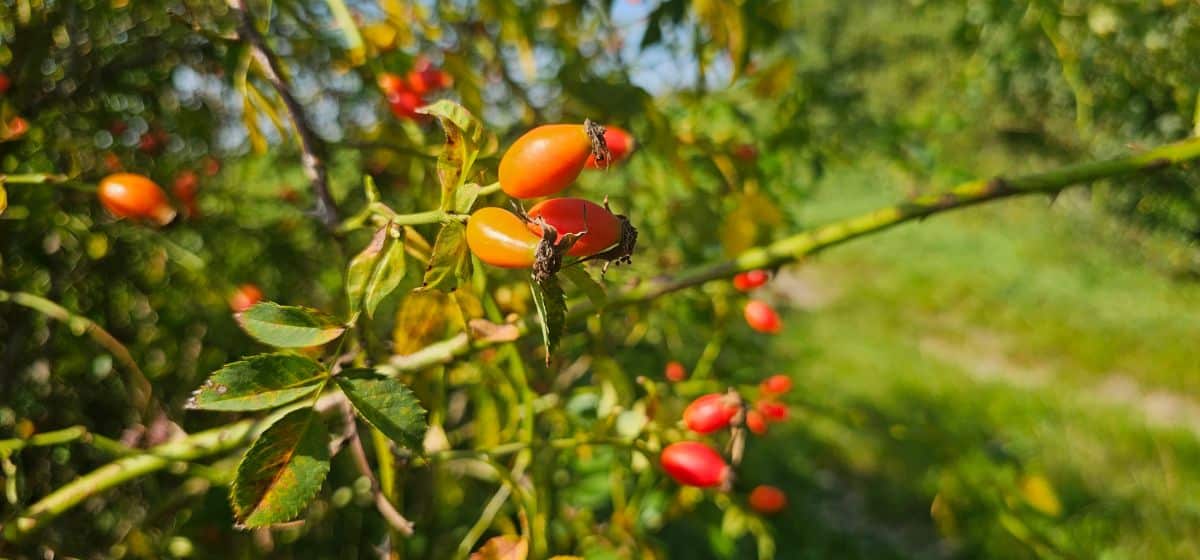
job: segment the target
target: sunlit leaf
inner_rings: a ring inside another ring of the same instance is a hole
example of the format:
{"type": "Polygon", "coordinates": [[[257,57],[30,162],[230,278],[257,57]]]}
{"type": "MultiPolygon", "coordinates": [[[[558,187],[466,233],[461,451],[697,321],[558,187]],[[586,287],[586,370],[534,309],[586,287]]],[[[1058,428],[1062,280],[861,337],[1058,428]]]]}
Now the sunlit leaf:
{"type": "Polygon", "coordinates": [[[454,291],[459,285],[469,281],[471,266],[470,255],[465,236],[465,224],[455,221],[443,225],[435,241],[432,251],[432,255],[420,290],[435,289],[445,292],[454,291]]]}
{"type": "Polygon", "coordinates": [[[362,37],[350,12],[343,0],[326,0],[332,14],[345,39],[348,56],[352,65],[358,66],[366,62],[366,55],[362,37]]]}
{"type": "Polygon", "coordinates": [[[1027,503],[1036,510],[1051,517],[1058,517],[1062,512],[1062,505],[1051,483],[1045,476],[1038,474],[1023,476],[1019,483],[1021,493],[1027,503]]]}
{"type": "Polygon", "coordinates": [[[463,214],[471,213],[470,212],[479,194],[481,188],[480,185],[473,183],[467,183],[457,190],[454,211],[463,214]]]}
{"type": "Polygon", "coordinates": [[[416,112],[436,117],[447,137],[444,146],[438,158],[437,167],[441,191],[440,209],[447,211],[454,209],[458,191],[465,181],[479,153],[485,134],[483,124],[463,106],[448,100],[441,100],[433,104],[419,108],[416,112]]]}
{"type": "Polygon", "coordinates": [[[346,289],[352,318],[363,307],[371,318],[379,303],[398,287],[405,274],[406,262],[401,228],[390,224],[378,230],[366,248],[352,259],[347,271],[346,289]]]}
{"type": "Polygon", "coordinates": [[[3,184],[4,183],[0,183],[0,215],[7,209],[7,192],[3,184]]]}
{"type": "Polygon", "coordinates": [[[273,424],[257,438],[246,452],[238,466],[231,491],[231,500],[238,523],[245,527],[255,527],[292,520],[304,509],[320,489],[330,468],[328,444],[329,435],[318,414],[311,408],[301,408],[288,414],[273,424]]]}
{"type": "Polygon", "coordinates": [[[391,439],[411,449],[420,451],[426,428],[426,412],[410,389],[397,380],[379,375],[368,369],[358,369],[343,372],[335,378],[339,386],[349,399],[360,416],[391,439]]]}
{"type": "Polygon", "coordinates": [[[386,22],[377,22],[365,26],[362,30],[362,34],[367,41],[379,50],[386,51],[394,49],[396,46],[398,34],[397,28],[386,22]]]}
{"type": "Polygon", "coordinates": [[[446,334],[448,314],[454,306],[448,295],[437,291],[414,291],[406,296],[397,313],[393,336],[393,353],[401,355],[409,354],[443,338],[446,334]]]}
{"type": "Polygon", "coordinates": [[[542,283],[531,279],[531,289],[535,306],[537,310],[546,353],[546,361],[549,365],[553,353],[557,348],[565,325],[566,303],[565,296],[555,277],[551,277],[542,283]]]}
{"type": "Polygon", "coordinates": [[[343,333],[345,328],[332,317],[317,310],[302,307],[284,306],[271,302],[260,302],[249,309],[234,316],[247,334],[259,341],[272,346],[288,348],[299,348],[320,345],[335,339],[343,333]]]}
{"type": "Polygon", "coordinates": [[[470,560],[525,560],[528,555],[528,542],[520,537],[512,535],[501,535],[490,539],[470,556],[470,560]]]}
{"type": "Polygon", "coordinates": [[[188,408],[211,410],[237,411],[266,409],[282,405],[310,394],[318,389],[322,380],[326,378],[326,371],[320,364],[306,357],[284,354],[263,354],[228,364],[212,374],[201,387],[194,392],[188,403],[188,408]]]}

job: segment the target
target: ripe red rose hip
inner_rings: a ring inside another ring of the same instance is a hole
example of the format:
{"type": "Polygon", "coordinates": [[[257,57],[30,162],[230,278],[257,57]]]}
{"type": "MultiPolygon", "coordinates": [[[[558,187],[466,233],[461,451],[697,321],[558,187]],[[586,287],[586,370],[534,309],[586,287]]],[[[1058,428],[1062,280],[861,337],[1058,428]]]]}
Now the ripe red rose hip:
{"type": "Polygon", "coordinates": [[[672,361],[667,363],[664,374],[667,380],[674,382],[683,381],[687,376],[687,372],[683,364],[677,361],[672,361]]]}
{"type": "Polygon", "coordinates": [[[776,334],[782,330],[782,323],[780,317],[769,304],[759,300],[752,300],[746,304],[744,311],[744,317],[748,325],[753,329],[759,332],[770,334],[776,334]]]}
{"type": "Polygon", "coordinates": [[[753,433],[757,435],[763,435],[767,433],[768,429],[767,421],[766,420],[762,413],[757,410],[749,410],[746,415],[746,419],[745,423],[747,428],[753,433]]]}
{"type": "Polygon", "coordinates": [[[740,408],[736,397],[722,393],[714,393],[701,396],[693,401],[685,410],[683,414],[683,419],[688,428],[697,433],[704,434],[710,433],[727,427],[740,408]]]}
{"type": "Polygon", "coordinates": [[[148,220],[160,225],[165,225],[175,218],[176,212],[168,203],[165,194],[157,184],[145,176],[131,173],[117,173],[105,177],[101,182],[98,189],[98,195],[101,202],[110,213],[120,218],[127,218],[148,220]]]}
{"type": "Polygon", "coordinates": [[[787,393],[792,387],[792,381],[788,376],[781,374],[777,374],[769,377],[760,384],[760,391],[765,394],[777,395],[787,393]]]}
{"type": "Polygon", "coordinates": [[[758,512],[766,514],[774,514],[783,510],[787,504],[787,499],[783,491],[776,487],[768,485],[759,485],[753,489],[749,496],[748,501],[751,507],[758,512]]]}
{"type": "Polygon", "coordinates": [[[616,245],[621,236],[621,225],[616,216],[603,206],[587,200],[576,198],[551,198],[538,203],[526,213],[532,221],[528,224],[529,230],[541,238],[543,229],[537,224],[539,217],[557,230],[560,240],[563,235],[588,232],[578,239],[566,254],[583,257],[593,255],[616,245]]]}
{"type": "Polygon", "coordinates": [[[724,485],[731,475],[730,469],[721,456],[711,448],[699,442],[685,441],[668,445],[660,454],[660,462],[664,470],[677,482],[684,485],[706,488],[724,485]]]}
{"type": "Polygon", "coordinates": [[[27,120],[20,116],[14,116],[8,121],[7,125],[8,131],[6,140],[14,140],[18,139],[26,133],[29,129],[29,124],[27,120]]]}
{"type": "Polygon", "coordinates": [[[747,292],[763,285],[769,280],[769,274],[764,270],[758,269],[737,274],[733,279],[734,288],[742,292],[747,292]]]}
{"type": "Polygon", "coordinates": [[[762,413],[766,420],[774,422],[785,420],[789,414],[787,406],[780,403],[769,401],[760,401],[756,404],[756,408],[762,413]]]}
{"type": "Polygon", "coordinates": [[[262,299],[263,295],[261,291],[256,285],[247,283],[239,286],[230,297],[229,302],[230,308],[236,313],[240,313],[252,307],[262,299]]]}
{"type": "Polygon", "coordinates": [[[422,116],[415,111],[426,103],[419,94],[406,90],[388,96],[389,108],[394,115],[399,118],[416,119],[422,116]]]}

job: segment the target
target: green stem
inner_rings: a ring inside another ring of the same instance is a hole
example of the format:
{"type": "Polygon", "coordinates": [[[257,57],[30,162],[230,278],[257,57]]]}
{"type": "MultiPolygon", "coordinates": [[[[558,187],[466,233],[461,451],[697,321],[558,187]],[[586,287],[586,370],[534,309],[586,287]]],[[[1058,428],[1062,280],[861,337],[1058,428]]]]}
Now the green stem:
{"type": "Polygon", "coordinates": [[[114,440],[97,434],[90,433],[85,426],[73,426],[68,428],[36,434],[25,439],[17,438],[0,440],[0,457],[7,457],[16,452],[27,447],[51,446],[80,441],[104,452],[119,457],[139,452],[114,440]]]}
{"type": "Polygon", "coordinates": [[[53,319],[66,323],[71,330],[77,334],[87,333],[98,343],[109,351],[127,371],[130,377],[130,394],[136,408],[146,415],[153,400],[151,384],[136,362],[127,348],[111,334],[99,325],[88,318],[75,314],[59,304],[42,297],[24,292],[8,292],[0,289],[0,302],[8,301],[37,311],[53,319]]]}
{"type": "Polygon", "coordinates": [[[110,463],[76,479],[46,496],[23,511],[12,521],[3,528],[3,538],[10,541],[20,540],[93,495],[134,479],[166,468],[174,462],[188,462],[231,450],[248,442],[257,432],[259,427],[269,426],[268,421],[258,424],[252,420],[244,420],[229,425],[198,433],[182,439],[157,446],[145,452],[127,456],[110,463]]]}
{"type": "Polygon", "coordinates": [[[33,184],[56,183],[62,183],[69,180],[68,176],[60,174],[32,173],[30,174],[22,174],[6,175],[0,174],[0,184],[33,184]]]}
{"type": "MultiPolygon", "coordinates": [[[[1067,166],[1056,170],[1009,179],[997,178],[968,181],[942,193],[924,195],[860,215],[836,221],[779,240],[766,246],[753,248],[730,260],[689,269],[671,279],[646,281],[638,287],[610,297],[602,311],[643,303],[674,292],[701,285],[711,281],[726,279],[744,271],[781,266],[857,238],[886,230],[901,224],[941,213],[1010,197],[1037,194],[1055,194],[1073,185],[1162,169],[1200,158],[1200,138],[1191,138],[1183,141],[1158,147],[1133,156],[1067,166]]],[[[408,355],[393,357],[384,371],[389,374],[418,370],[445,363],[484,348],[494,346],[499,342],[472,341],[463,333],[408,355]]],[[[593,303],[585,301],[572,306],[567,322],[577,322],[598,311],[593,303]]],[[[526,323],[518,323],[521,335],[526,337],[531,332],[526,323]]]]}

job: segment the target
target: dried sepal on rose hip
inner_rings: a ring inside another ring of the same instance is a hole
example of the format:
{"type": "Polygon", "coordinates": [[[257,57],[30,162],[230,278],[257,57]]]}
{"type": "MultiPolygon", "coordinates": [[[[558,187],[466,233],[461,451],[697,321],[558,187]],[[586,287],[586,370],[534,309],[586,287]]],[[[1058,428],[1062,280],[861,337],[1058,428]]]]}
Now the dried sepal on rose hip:
{"type": "Polygon", "coordinates": [[[599,169],[606,169],[611,165],[627,158],[634,150],[636,146],[636,139],[627,131],[617,126],[605,125],[603,134],[606,146],[609,151],[608,161],[601,163],[597,161],[594,155],[590,156],[586,163],[586,168],[599,169]]]}

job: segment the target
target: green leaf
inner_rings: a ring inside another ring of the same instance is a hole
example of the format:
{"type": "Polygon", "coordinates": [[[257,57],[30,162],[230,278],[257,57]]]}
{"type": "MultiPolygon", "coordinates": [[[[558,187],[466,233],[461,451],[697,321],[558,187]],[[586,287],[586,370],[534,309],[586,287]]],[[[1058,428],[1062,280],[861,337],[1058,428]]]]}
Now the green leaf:
{"type": "Polygon", "coordinates": [[[541,324],[541,330],[546,351],[546,361],[549,365],[553,353],[556,349],[560,340],[565,324],[566,305],[565,296],[555,276],[546,281],[540,283],[535,280],[531,280],[531,288],[535,305],[541,324]]]}
{"type": "Polygon", "coordinates": [[[344,332],[345,328],[332,317],[317,310],[302,307],[284,306],[271,302],[261,302],[245,311],[234,315],[244,331],[256,340],[272,346],[289,348],[314,346],[326,343],[338,337],[344,332]]]}
{"type": "Polygon", "coordinates": [[[260,435],[245,453],[237,468],[231,491],[231,501],[239,526],[256,527],[292,520],[303,510],[320,489],[330,468],[330,459],[328,445],[329,435],[318,414],[311,408],[302,408],[288,414],[276,422],[260,435]]]}
{"type": "Polygon", "coordinates": [[[420,289],[438,289],[445,292],[451,292],[460,284],[469,282],[471,267],[470,253],[465,238],[466,224],[456,221],[445,224],[439,232],[433,248],[431,258],[420,289]]]}
{"type": "Polygon", "coordinates": [[[368,315],[372,317],[379,303],[398,287],[406,272],[406,262],[402,229],[390,223],[377,232],[369,245],[351,260],[347,273],[346,288],[351,318],[355,317],[364,304],[368,315]]]}
{"type": "Polygon", "coordinates": [[[565,267],[560,270],[572,284],[581,289],[598,310],[604,306],[607,300],[607,294],[605,288],[586,272],[582,265],[565,267]]]}
{"type": "Polygon", "coordinates": [[[441,100],[432,104],[419,108],[416,112],[437,118],[446,135],[446,141],[443,149],[438,158],[437,170],[441,187],[440,209],[447,212],[453,209],[457,200],[457,193],[468,175],[478,155],[484,139],[484,126],[465,107],[448,100],[441,100]]]}
{"type": "Polygon", "coordinates": [[[342,0],[327,0],[328,7],[345,38],[348,58],[352,65],[358,66],[366,63],[366,51],[362,37],[350,11],[342,0]]]}
{"type": "Polygon", "coordinates": [[[481,186],[475,183],[468,183],[463,185],[457,192],[454,208],[455,212],[462,214],[469,214],[481,190],[481,186]]]}
{"type": "Polygon", "coordinates": [[[391,439],[411,449],[421,450],[426,428],[426,412],[413,392],[402,383],[394,379],[382,376],[369,369],[357,369],[343,372],[334,379],[353,405],[360,416],[391,439]]]}
{"type": "Polygon", "coordinates": [[[209,410],[234,411],[257,410],[271,408],[291,402],[314,392],[326,376],[324,368],[316,362],[306,357],[284,354],[264,354],[228,364],[216,372],[192,395],[187,404],[187,408],[209,410]]]}

